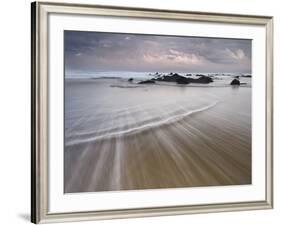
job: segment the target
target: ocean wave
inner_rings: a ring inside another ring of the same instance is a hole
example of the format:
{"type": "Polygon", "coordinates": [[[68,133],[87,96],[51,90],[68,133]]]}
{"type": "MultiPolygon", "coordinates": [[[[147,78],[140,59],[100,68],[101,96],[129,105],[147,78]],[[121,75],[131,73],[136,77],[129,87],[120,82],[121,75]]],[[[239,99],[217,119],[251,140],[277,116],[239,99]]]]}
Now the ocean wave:
{"type": "Polygon", "coordinates": [[[186,117],[200,112],[205,111],[217,105],[219,101],[214,102],[203,107],[202,107],[179,114],[168,116],[170,117],[163,118],[159,120],[149,120],[149,122],[142,124],[138,126],[132,127],[125,129],[112,131],[108,131],[105,133],[100,135],[94,136],[94,135],[88,138],[81,139],[81,136],[82,135],[77,135],[80,139],[78,140],[73,140],[72,136],[70,141],[65,143],[66,148],[67,147],[75,145],[87,143],[96,141],[104,139],[108,139],[116,137],[121,137],[123,136],[135,134],[152,128],[158,127],[176,122],[186,117]]]}

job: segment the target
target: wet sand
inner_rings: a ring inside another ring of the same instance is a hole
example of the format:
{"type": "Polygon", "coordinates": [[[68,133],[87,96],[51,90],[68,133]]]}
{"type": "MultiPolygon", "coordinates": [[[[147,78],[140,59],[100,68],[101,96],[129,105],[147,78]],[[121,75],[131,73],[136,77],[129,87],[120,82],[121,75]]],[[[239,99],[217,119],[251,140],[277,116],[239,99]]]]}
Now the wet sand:
{"type": "Polygon", "coordinates": [[[88,142],[66,147],[64,157],[64,177],[66,193],[83,192],[128,190],[145,189],[189,187],[221,185],[251,184],[251,121],[250,94],[246,99],[248,107],[246,115],[241,108],[240,97],[234,95],[231,101],[221,102],[214,107],[204,111],[195,113],[173,123],[147,129],[138,133],[88,142]]]}

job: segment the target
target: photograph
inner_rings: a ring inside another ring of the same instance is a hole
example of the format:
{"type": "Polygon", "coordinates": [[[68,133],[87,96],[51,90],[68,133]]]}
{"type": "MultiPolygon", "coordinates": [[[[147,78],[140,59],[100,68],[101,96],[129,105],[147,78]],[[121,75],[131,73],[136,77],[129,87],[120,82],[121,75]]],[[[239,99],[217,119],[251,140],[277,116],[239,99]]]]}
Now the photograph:
{"type": "Polygon", "coordinates": [[[247,6],[245,13],[217,12],[206,7],[203,11],[188,11],[183,6],[177,9],[64,3],[32,2],[31,8],[31,222],[36,223],[65,222],[167,216],[273,209],[274,191],[273,178],[273,113],[273,70],[273,30],[274,24],[272,15],[247,13],[247,6]]]}
{"type": "Polygon", "coordinates": [[[252,39],[246,39],[165,35],[64,30],[64,193],[94,192],[199,187],[234,185],[250,185],[252,181],[252,122],[252,39]]]}

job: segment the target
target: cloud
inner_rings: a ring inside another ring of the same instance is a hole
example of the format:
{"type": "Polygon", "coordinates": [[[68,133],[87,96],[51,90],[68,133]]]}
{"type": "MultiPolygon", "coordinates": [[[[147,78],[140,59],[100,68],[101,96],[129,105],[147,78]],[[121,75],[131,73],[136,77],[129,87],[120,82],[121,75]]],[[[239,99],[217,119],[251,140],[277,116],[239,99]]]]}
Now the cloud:
{"type": "Polygon", "coordinates": [[[251,40],[211,38],[189,37],[154,35],[125,34],[115,33],[92,32],[65,31],[65,64],[67,71],[72,71],[76,70],[83,71],[111,71],[115,70],[130,71],[157,71],[212,72],[251,72],[251,40]]]}
{"type": "Polygon", "coordinates": [[[231,49],[226,49],[226,53],[228,54],[230,58],[232,58],[236,60],[241,60],[245,58],[245,55],[243,50],[239,49],[238,49],[234,51],[229,50],[231,49]]]}
{"type": "Polygon", "coordinates": [[[145,62],[152,64],[157,64],[174,66],[183,65],[187,66],[188,65],[200,65],[202,61],[202,57],[198,56],[198,55],[181,52],[176,50],[170,49],[168,52],[159,54],[153,52],[149,52],[144,54],[144,58],[145,62]]]}

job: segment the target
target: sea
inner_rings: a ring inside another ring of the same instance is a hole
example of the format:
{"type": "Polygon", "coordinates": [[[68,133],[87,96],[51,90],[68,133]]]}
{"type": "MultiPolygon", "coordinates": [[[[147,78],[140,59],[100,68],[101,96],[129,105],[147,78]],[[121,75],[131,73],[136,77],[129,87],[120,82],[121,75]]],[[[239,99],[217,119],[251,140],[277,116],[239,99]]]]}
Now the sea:
{"type": "Polygon", "coordinates": [[[249,74],[230,73],[179,73],[179,75],[196,78],[200,75],[204,75],[212,77],[214,82],[207,84],[192,84],[183,85],[170,82],[157,82],[154,84],[138,84],[138,82],[162,75],[164,73],[122,72],[100,72],[81,76],[67,76],[65,79],[65,142],[66,146],[96,141],[100,139],[103,139],[133,134],[174,122],[189,116],[209,109],[225,101],[232,101],[233,95],[238,95],[241,102],[239,112],[250,115],[251,97],[251,77],[242,77],[249,74]],[[243,85],[236,87],[230,86],[230,83],[236,76],[240,76],[240,81],[243,85]],[[133,82],[128,82],[128,78],[133,78],[133,82]]]}

